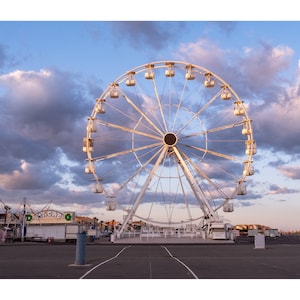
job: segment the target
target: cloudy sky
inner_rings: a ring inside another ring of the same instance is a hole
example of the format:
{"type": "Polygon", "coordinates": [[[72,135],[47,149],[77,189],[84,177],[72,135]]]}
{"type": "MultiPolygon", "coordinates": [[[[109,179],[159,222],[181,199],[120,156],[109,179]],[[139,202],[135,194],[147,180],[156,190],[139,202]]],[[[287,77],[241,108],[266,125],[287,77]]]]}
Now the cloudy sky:
{"type": "Polygon", "coordinates": [[[299,229],[300,193],[300,142],[299,138],[300,126],[299,118],[300,112],[300,45],[298,41],[300,22],[284,21],[46,21],[19,21],[13,20],[0,22],[0,135],[0,199],[17,210],[24,197],[35,211],[50,203],[52,207],[64,211],[71,210],[80,215],[89,215],[103,220],[112,218],[104,209],[102,200],[88,188],[92,180],[84,172],[86,155],[82,151],[82,139],[86,132],[86,122],[97,99],[108,84],[127,71],[148,62],[165,60],[184,61],[201,66],[214,72],[230,83],[245,102],[249,103],[248,112],[252,120],[258,153],[254,157],[255,174],[248,185],[248,194],[230,217],[232,223],[258,223],[281,229],[299,229]]]}

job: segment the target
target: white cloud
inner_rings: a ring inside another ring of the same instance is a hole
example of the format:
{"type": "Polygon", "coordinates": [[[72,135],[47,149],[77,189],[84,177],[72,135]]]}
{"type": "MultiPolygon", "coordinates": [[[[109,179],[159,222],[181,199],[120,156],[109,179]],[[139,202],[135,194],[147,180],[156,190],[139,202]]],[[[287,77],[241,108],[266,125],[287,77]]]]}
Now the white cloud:
{"type": "Polygon", "coordinates": [[[270,187],[270,194],[281,194],[298,193],[299,191],[300,190],[290,189],[284,186],[279,186],[275,184],[271,184],[270,187]]]}
{"type": "Polygon", "coordinates": [[[60,177],[53,174],[52,168],[45,168],[45,164],[35,165],[30,164],[22,159],[19,171],[15,169],[12,173],[0,174],[0,188],[4,189],[13,190],[26,190],[35,189],[37,190],[46,189],[54,183],[60,177]]]}
{"type": "Polygon", "coordinates": [[[175,55],[175,56],[184,61],[190,62],[194,62],[204,68],[209,69],[214,72],[217,72],[214,70],[219,70],[223,63],[224,58],[226,54],[225,50],[221,48],[211,40],[203,38],[191,43],[183,44],[180,45],[175,55]]]}
{"type": "Polygon", "coordinates": [[[60,158],[62,153],[68,161],[76,162],[80,165],[84,165],[84,156],[81,150],[81,143],[85,130],[83,119],[89,114],[87,91],[84,83],[79,84],[75,75],[57,70],[49,70],[31,71],[17,70],[0,76],[0,87],[3,91],[0,96],[0,103],[2,108],[0,112],[0,125],[4,130],[0,131],[1,144],[0,160],[1,164],[0,187],[3,191],[16,190],[26,192],[26,190],[48,190],[51,186],[61,183],[64,178],[63,174],[69,172],[73,182],[87,185],[86,181],[75,175],[80,172],[85,173],[79,167],[67,166],[60,158]]]}
{"type": "Polygon", "coordinates": [[[260,147],[270,147],[275,151],[281,150],[291,155],[299,152],[300,146],[297,137],[300,131],[300,125],[299,121],[300,109],[299,78],[297,78],[295,84],[287,87],[282,87],[277,94],[273,94],[274,98],[265,99],[265,104],[256,107],[252,105],[254,123],[253,121],[256,131],[256,135],[259,140],[260,147]]]}
{"type": "Polygon", "coordinates": [[[296,165],[294,166],[281,166],[278,168],[281,173],[282,174],[286,177],[293,179],[300,179],[300,165],[296,165]]]}
{"type": "Polygon", "coordinates": [[[247,78],[251,85],[260,86],[266,87],[266,85],[272,83],[274,79],[278,77],[279,72],[283,71],[290,65],[292,56],[293,56],[294,52],[289,46],[279,45],[274,47],[270,45],[266,44],[262,44],[261,46],[245,50],[245,57],[239,58],[239,66],[244,76],[247,78]]]}

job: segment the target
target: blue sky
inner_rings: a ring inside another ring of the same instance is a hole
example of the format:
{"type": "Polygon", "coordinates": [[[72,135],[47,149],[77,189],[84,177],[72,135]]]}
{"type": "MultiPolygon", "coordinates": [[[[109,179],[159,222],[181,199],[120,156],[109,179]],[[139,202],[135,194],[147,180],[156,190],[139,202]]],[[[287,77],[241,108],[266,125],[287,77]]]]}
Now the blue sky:
{"type": "Polygon", "coordinates": [[[228,218],[233,224],[246,223],[258,223],[281,229],[299,229],[300,193],[300,144],[298,136],[300,129],[299,115],[300,111],[299,86],[300,47],[298,40],[300,22],[288,21],[124,21],[28,21],[12,20],[0,22],[0,122],[1,126],[0,179],[0,198],[17,209],[24,196],[33,209],[37,210],[49,203],[59,210],[71,210],[80,215],[96,216],[101,219],[112,218],[104,208],[99,196],[86,189],[91,182],[84,172],[85,155],[81,150],[82,139],[86,130],[86,121],[93,108],[95,101],[110,82],[129,70],[149,62],[168,60],[190,62],[210,70],[229,82],[244,101],[249,104],[249,114],[253,122],[254,134],[257,144],[257,153],[254,157],[255,174],[248,183],[248,193],[228,218]]]}

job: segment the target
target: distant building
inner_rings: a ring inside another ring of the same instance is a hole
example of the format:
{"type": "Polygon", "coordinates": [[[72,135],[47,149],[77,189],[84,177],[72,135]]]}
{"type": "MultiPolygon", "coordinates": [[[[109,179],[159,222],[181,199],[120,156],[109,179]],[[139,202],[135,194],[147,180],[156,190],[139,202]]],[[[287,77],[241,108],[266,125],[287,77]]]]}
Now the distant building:
{"type": "Polygon", "coordinates": [[[280,236],[278,229],[273,229],[268,226],[263,225],[259,224],[238,224],[240,225],[236,225],[232,228],[235,230],[238,230],[240,236],[254,236],[260,233],[265,235],[266,236],[273,237],[280,236]]]}
{"type": "Polygon", "coordinates": [[[17,240],[19,239],[24,240],[49,240],[47,239],[66,241],[70,239],[76,239],[76,234],[81,230],[80,225],[76,220],[75,213],[73,212],[61,212],[54,210],[47,209],[38,213],[14,214],[8,212],[4,214],[0,214],[0,219],[1,237],[2,241],[17,240]]]}

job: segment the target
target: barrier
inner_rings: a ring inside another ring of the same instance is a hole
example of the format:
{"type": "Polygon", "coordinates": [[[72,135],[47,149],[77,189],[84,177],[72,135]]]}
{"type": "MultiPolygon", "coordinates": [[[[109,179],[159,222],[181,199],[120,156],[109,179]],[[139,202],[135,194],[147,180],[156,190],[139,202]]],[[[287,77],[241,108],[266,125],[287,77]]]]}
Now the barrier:
{"type": "Polygon", "coordinates": [[[83,233],[77,233],[76,251],[75,264],[76,265],[85,265],[86,251],[86,232],[81,232],[83,233]]]}

